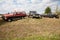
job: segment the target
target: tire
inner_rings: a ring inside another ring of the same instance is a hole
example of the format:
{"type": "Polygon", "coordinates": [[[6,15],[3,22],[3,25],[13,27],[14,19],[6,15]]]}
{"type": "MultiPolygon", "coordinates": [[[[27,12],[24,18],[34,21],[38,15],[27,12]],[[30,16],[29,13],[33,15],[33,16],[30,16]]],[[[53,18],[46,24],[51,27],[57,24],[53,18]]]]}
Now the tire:
{"type": "Polygon", "coordinates": [[[59,16],[55,16],[56,19],[59,19],[59,16]]]}
{"type": "Polygon", "coordinates": [[[59,17],[54,17],[57,19],[59,19],[59,17]]]}
{"type": "Polygon", "coordinates": [[[4,16],[2,16],[2,18],[5,22],[6,21],[4,16]]]}
{"type": "Polygon", "coordinates": [[[12,22],[12,19],[9,19],[6,21],[11,22],[12,22]]]}

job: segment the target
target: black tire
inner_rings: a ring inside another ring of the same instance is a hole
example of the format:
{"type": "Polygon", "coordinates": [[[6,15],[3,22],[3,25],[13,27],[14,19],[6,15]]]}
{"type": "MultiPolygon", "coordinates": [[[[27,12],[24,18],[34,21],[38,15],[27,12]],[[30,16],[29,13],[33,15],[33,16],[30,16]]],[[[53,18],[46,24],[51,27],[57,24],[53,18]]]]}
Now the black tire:
{"type": "Polygon", "coordinates": [[[6,21],[11,22],[12,22],[12,19],[9,19],[6,21]]]}
{"type": "Polygon", "coordinates": [[[24,19],[25,19],[25,17],[21,17],[24,19]]]}
{"type": "Polygon", "coordinates": [[[57,19],[59,19],[59,17],[54,17],[57,19]]]}
{"type": "Polygon", "coordinates": [[[53,17],[57,18],[55,19],[59,19],[59,16],[57,15],[53,17]]]}
{"type": "Polygon", "coordinates": [[[22,19],[22,17],[18,17],[21,19],[22,19]]]}

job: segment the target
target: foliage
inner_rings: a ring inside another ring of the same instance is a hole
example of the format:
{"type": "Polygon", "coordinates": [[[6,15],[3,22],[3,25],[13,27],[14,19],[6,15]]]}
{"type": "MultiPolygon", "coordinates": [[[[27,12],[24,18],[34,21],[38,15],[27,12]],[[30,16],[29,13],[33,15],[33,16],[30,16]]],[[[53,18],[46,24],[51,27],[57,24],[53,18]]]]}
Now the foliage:
{"type": "Polygon", "coordinates": [[[48,7],[45,9],[45,13],[48,13],[46,14],[51,13],[51,9],[52,8],[48,7]]]}

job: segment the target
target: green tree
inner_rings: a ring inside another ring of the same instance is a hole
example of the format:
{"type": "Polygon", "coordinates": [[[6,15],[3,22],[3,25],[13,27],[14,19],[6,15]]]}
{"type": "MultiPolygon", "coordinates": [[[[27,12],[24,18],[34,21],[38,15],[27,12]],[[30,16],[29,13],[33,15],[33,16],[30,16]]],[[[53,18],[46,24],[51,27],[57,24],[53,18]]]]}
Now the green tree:
{"type": "Polygon", "coordinates": [[[46,14],[51,13],[51,8],[49,7],[48,6],[45,10],[45,12],[46,14]]]}

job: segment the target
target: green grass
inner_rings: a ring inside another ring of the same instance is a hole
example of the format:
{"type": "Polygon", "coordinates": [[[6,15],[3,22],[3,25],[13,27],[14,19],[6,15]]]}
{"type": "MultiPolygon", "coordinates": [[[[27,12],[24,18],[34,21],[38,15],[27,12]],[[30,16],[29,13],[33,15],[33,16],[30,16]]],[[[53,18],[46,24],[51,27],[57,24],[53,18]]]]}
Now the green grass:
{"type": "Polygon", "coordinates": [[[19,37],[13,38],[8,38],[5,40],[60,40],[60,35],[53,34],[49,36],[43,36],[39,35],[41,36],[37,35],[33,35],[28,37],[17,38],[19,37]]]}
{"type": "Polygon", "coordinates": [[[33,37],[29,37],[24,39],[25,40],[60,40],[60,38],[57,36],[48,37],[40,36],[35,37],[37,36],[33,37]]]}

